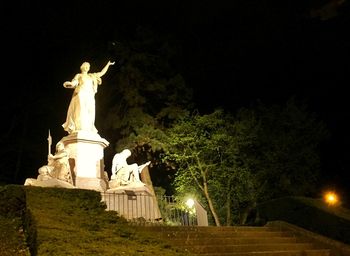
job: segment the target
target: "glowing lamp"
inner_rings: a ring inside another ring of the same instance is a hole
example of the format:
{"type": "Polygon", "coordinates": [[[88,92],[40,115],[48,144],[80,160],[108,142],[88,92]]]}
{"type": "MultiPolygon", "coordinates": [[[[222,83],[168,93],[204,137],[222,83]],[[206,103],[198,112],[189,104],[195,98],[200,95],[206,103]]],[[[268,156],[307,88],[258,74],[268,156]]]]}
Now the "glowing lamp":
{"type": "Polygon", "coordinates": [[[192,208],[194,204],[194,200],[193,199],[189,199],[186,201],[186,205],[190,208],[192,208]]]}
{"type": "Polygon", "coordinates": [[[324,196],[324,200],[330,205],[334,205],[338,203],[339,200],[337,194],[336,194],[333,192],[327,192],[324,196]]]}

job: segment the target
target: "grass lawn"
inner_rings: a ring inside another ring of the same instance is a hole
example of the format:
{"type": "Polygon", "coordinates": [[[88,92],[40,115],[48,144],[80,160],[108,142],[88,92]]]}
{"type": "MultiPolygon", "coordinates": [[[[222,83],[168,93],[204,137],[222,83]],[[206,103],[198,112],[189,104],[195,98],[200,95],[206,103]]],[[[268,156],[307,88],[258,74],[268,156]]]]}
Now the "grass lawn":
{"type": "MultiPolygon", "coordinates": [[[[99,255],[103,256],[116,255],[139,255],[150,256],[160,255],[164,256],[177,255],[189,255],[188,253],[179,251],[180,250],[170,246],[167,241],[154,238],[151,233],[136,231],[135,227],[128,225],[124,219],[118,216],[116,212],[112,211],[106,211],[104,204],[100,202],[100,193],[96,191],[78,189],[46,188],[27,186],[23,186],[26,197],[26,206],[30,213],[32,221],[31,229],[35,231],[35,238],[31,240],[33,246],[32,255],[48,255],[61,256],[74,255],[95,256],[99,255]]],[[[10,255],[30,255],[24,241],[23,236],[17,226],[21,226],[20,223],[12,223],[10,218],[2,218],[1,223],[2,229],[0,233],[0,254],[5,256],[10,255]]]]}

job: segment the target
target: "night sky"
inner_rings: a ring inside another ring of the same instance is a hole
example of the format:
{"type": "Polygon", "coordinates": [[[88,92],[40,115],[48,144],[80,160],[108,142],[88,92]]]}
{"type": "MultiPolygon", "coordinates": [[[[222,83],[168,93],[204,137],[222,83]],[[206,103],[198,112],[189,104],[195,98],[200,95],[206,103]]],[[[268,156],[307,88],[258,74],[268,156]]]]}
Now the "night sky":
{"type": "MultiPolygon", "coordinates": [[[[349,35],[350,1],[322,1],[318,0],[296,1],[240,0],[222,1],[99,1],[14,1],[6,7],[2,7],[1,23],[2,79],[1,109],[3,118],[2,147],[8,147],[7,133],[16,115],[15,123],[27,122],[26,143],[37,144],[38,156],[37,168],[46,162],[47,134],[51,128],[54,143],[67,134],[61,128],[71,96],[72,91],[63,88],[62,83],[79,71],[80,64],[87,59],[92,63],[91,71],[96,71],[103,67],[94,65],[92,51],[98,51],[108,59],[107,43],[115,40],[113,31],[117,28],[126,31],[134,31],[137,26],[149,26],[159,33],[170,33],[179,41],[183,50],[182,63],[178,63],[188,86],[193,88],[195,100],[202,112],[209,112],[219,106],[231,111],[247,106],[259,99],[266,104],[283,103],[292,96],[307,102],[309,109],[325,122],[332,134],[325,162],[325,175],[329,176],[330,182],[347,192],[349,181],[349,126],[347,121],[350,117],[347,88],[350,84],[350,46],[349,35]],[[52,104],[43,103],[48,98],[52,104]]],[[[108,74],[103,82],[108,87],[108,74]]],[[[20,129],[16,133],[20,136],[24,131],[20,129]]],[[[119,72],[112,67],[109,72],[119,72]]]]}

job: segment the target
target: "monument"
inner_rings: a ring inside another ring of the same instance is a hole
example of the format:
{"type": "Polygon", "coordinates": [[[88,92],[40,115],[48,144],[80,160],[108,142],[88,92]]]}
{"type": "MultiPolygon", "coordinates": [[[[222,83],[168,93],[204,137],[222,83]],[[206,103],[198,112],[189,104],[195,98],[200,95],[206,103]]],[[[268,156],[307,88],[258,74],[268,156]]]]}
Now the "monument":
{"type": "Polygon", "coordinates": [[[129,164],[126,159],[131,156],[131,150],[125,149],[119,153],[115,154],[112,163],[111,177],[110,181],[108,175],[104,168],[104,149],[109,146],[109,142],[100,136],[95,126],[95,95],[98,89],[98,86],[102,84],[102,76],[105,75],[109,68],[114,62],[109,61],[100,72],[90,73],[90,63],[84,62],[80,68],[81,72],[76,74],[72,80],[64,82],[63,87],[70,89],[74,89],[72,95],[67,112],[66,119],[62,126],[68,134],[59,140],[56,146],[55,154],[51,154],[52,139],[49,130],[48,141],[48,163],[38,169],[38,175],[36,179],[32,178],[27,178],[24,185],[33,186],[74,188],[89,189],[100,191],[102,195],[102,200],[106,202],[107,206],[107,210],[115,210],[128,219],[135,219],[142,218],[150,220],[157,220],[161,219],[160,212],[148,171],[149,161],[141,165],[135,163],[129,164]]]}
{"type": "Polygon", "coordinates": [[[105,75],[109,68],[114,62],[108,61],[101,71],[94,73],[90,73],[90,63],[84,62],[80,68],[81,72],[76,74],[72,80],[63,83],[64,88],[74,89],[68,109],[66,119],[62,126],[68,135],[64,137],[57,143],[55,156],[50,151],[52,138],[49,133],[49,147],[48,164],[39,168],[39,174],[37,179],[27,179],[24,185],[51,186],[68,187],[88,189],[92,189],[100,191],[106,191],[108,187],[108,176],[104,169],[104,149],[109,145],[108,141],[100,136],[95,126],[95,95],[98,89],[98,86],[102,84],[102,76],[105,75]]]}

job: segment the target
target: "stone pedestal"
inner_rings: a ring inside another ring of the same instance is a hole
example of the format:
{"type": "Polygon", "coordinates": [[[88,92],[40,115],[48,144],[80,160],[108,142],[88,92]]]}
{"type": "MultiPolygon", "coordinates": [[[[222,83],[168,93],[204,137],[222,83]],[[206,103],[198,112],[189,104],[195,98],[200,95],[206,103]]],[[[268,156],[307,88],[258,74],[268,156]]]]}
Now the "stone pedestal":
{"type": "Polygon", "coordinates": [[[89,132],[80,131],[64,137],[60,140],[64,143],[69,155],[69,162],[75,188],[90,189],[101,191],[106,191],[108,187],[108,177],[104,171],[104,149],[109,145],[108,141],[100,137],[98,134],[89,132]]]}
{"type": "Polygon", "coordinates": [[[132,184],[125,186],[120,186],[116,188],[109,189],[105,192],[101,193],[102,201],[106,203],[107,209],[105,210],[111,210],[116,211],[122,216],[128,220],[136,221],[140,221],[141,218],[145,221],[157,222],[161,222],[162,218],[159,210],[158,203],[156,198],[151,192],[149,188],[144,184],[138,182],[138,185],[132,184]]]}

